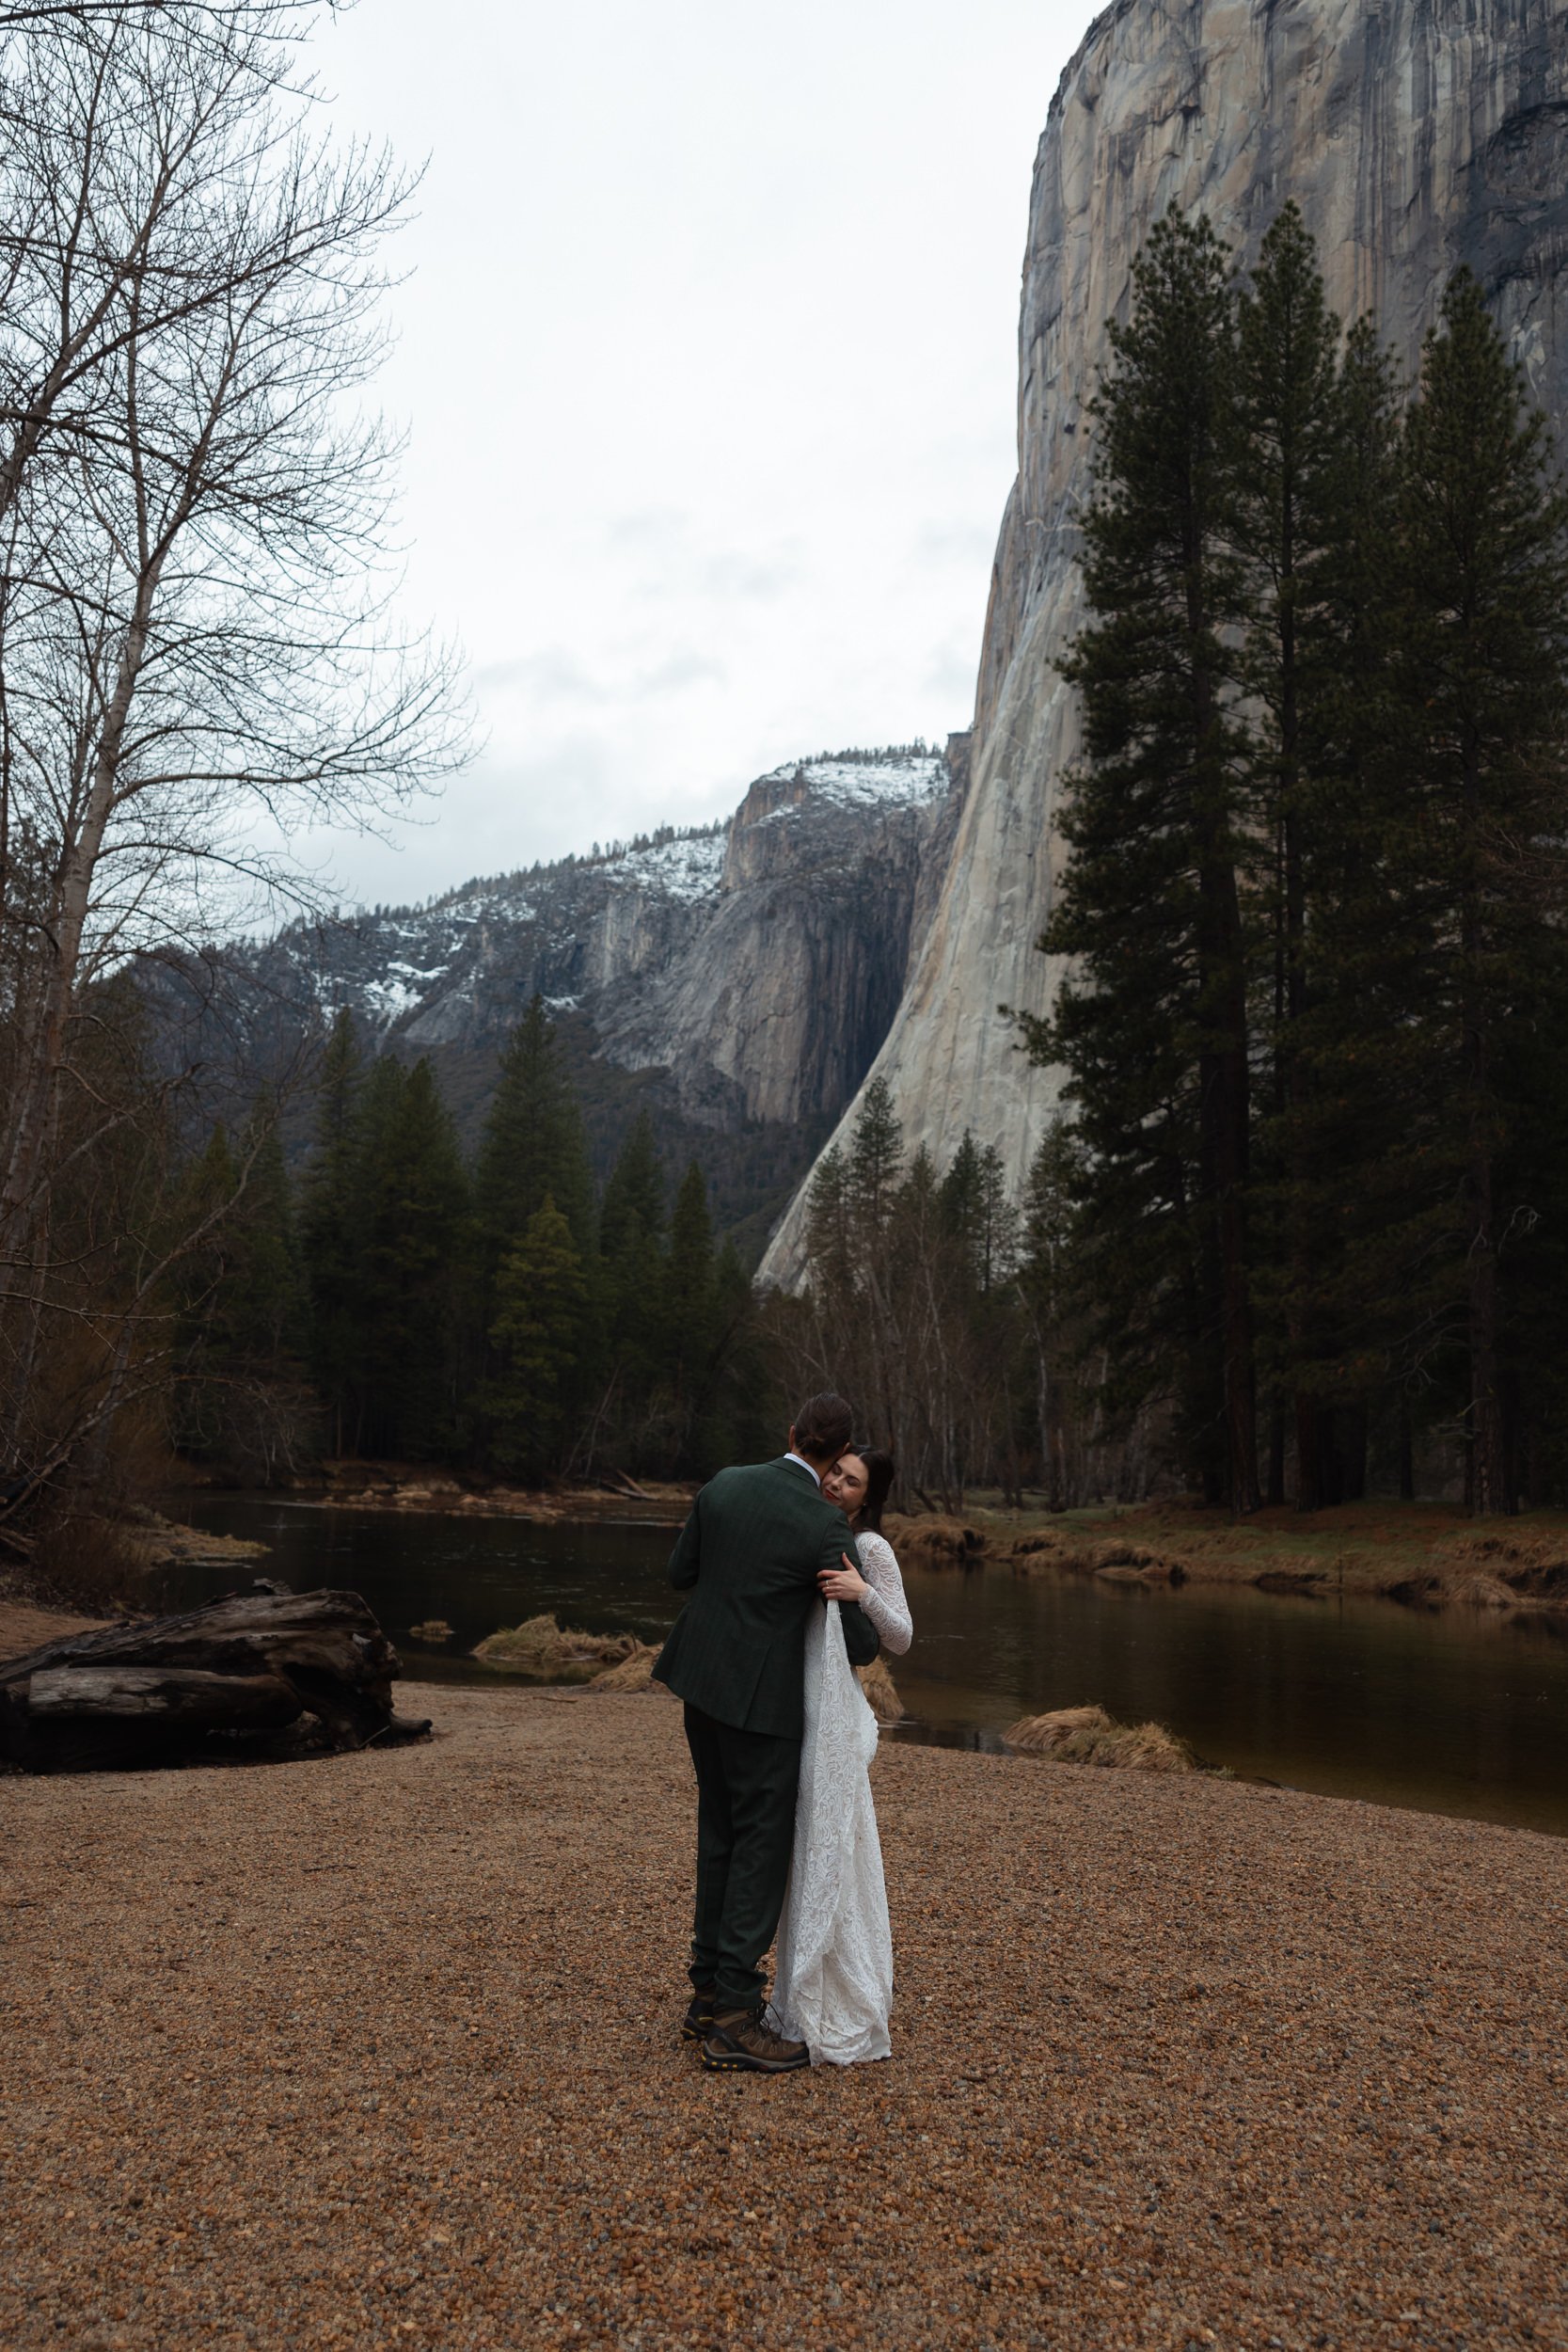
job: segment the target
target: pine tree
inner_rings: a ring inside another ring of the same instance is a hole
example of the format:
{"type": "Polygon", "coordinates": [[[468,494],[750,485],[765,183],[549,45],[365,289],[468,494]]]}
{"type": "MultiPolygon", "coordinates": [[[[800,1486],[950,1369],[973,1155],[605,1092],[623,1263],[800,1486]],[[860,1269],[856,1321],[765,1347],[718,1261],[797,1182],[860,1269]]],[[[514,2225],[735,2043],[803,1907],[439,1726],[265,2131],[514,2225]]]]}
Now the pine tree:
{"type": "Polygon", "coordinates": [[[903,1160],[903,1134],[887,1081],[879,1076],[868,1083],[851,1136],[845,1176],[847,1203],[854,1227],[857,1247],[863,1250],[876,1247],[886,1229],[903,1160]]]}
{"type": "Polygon", "coordinates": [[[1248,738],[1239,717],[1238,632],[1247,610],[1235,554],[1235,301],[1227,257],[1205,219],[1187,225],[1172,208],[1135,265],[1132,318],[1110,328],[1115,364],[1096,401],[1096,493],[1085,523],[1085,580],[1093,614],[1064,671],[1082,689],[1087,756],[1070,787],[1063,829],[1073,852],[1042,946],[1073,961],[1051,1021],[1022,1024],[1035,1058],[1066,1066],[1086,1155],[1090,1234],[1104,1244],[1105,1325],[1126,1369],[1149,1394],[1174,1376],[1184,1452],[1206,1494],[1243,1511],[1258,1502],[1253,1316],[1246,1217],[1250,1125],[1247,976],[1239,872],[1246,854],[1248,738]]]}
{"type": "Polygon", "coordinates": [[[599,1246],[606,1262],[613,1263],[639,1243],[658,1243],[665,1227],[665,1179],[650,1117],[646,1111],[640,1113],[627,1136],[606,1186],[599,1220],[599,1246]]]}
{"type": "Polygon", "coordinates": [[[940,1181],[938,1196],[943,1228],[966,1252],[974,1253],[977,1246],[976,1237],[981,1216],[981,1154],[971,1131],[966,1128],[945,1174],[940,1181]]]}
{"type": "Polygon", "coordinates": [[[664,1371],[664,1336],[660,1326],[667,1294],[663,1236],[666,1220],[664,1174],[648,1113],[642,1112],[629,1133],[605,1188],[599,1227],[605,1313],[613,1384],[619,1395],[619,1432],[623,1445],[637,1459],[669,1442],[668,1427],[657,1427],[656,1399],[664,1371]]]}
{"type": "Polygon", "coordinates": [[[235,1147],[220,1122],[182,1187],[181,1216],[201,1238],[177,1263],[183,1375],[175,1415],[179,1443],[197,1456],[219,1461],[260,1483],[268,1483],[280,1460],[292,1459],[312,1416],[301,1384],[304,1323],[303,1278],[278,1130],[271,1105],[259,1105],[235,1147]]]}
{"type": "Polygon", "coordinates": [[[812,1176],[807,1202],[805,1255],[811,1284],[821,1296],[849,1292],[853,1284],[854,1252],[849,1231],[847,1187],[843,1149],[835,1143],[822,1154],[812,1176]]]}
{"type": "Polygon", "coordinates": [[[504,1252],[518,1240],[548,1194],[566,1218],[580,1257],[588,1263],[595,1245],[593,1186],[579,1105],[556,1031],[537,993],[503,1048],[497,1089],[482,1134],[474,1175],[474,1216],[487,1280],[504,1252]]]}
{"type": "Polygon", "coordinates": [[[1083,1187],[1082,1158],[1069,1123],[1058,1120],[1049,1128],[1032,1158],[1024,1190],[1017,1286],[1026,1320],[1027,1343],[1032,1359],[1036,1431],[1041,1476],[1052,1510],[1063,1509],[1079,1498],[1069,1492],[1069,1431],[1078,1402],[1075,1370],[1080,1348],[1075,1281],[1077,1245],[1076,1198],[1083,1187]]]}
{"type": "Polygon", "coordinates": [[[1017,1260],[1020,1235],[1019,1216],[1007,1191],[1005,1164],[999,1147],[990,1142],[981,1154],[977,1242],[976,1275],[983,1296],[993,1296],[1013,1274],[1017,1260]]]}
{"type": "Polygon", "coordinates": [[[1017,1216],[1008,1197],[1002,1155],[994,1143],[980,1148],[967,1128],[939,1191],[943,1227],[958,1245],[973,1287],[979,1298],[989,1297],[1011,1274],[1017,1245],[1017,1216]]]}
{"type": "Polygon", "coordinates": [[[690,1415],[701,1414],[711,1372],[715,1340],[714,1241],[706,1182],[697,1162],[690,1162],[679,1189],[672,1216],[666,1275],[667,1295],[664,1323],[667,1376],[690,1415]]]}
{"type": "Polygon", "coordinates": [[[259,1379],[293,1379],[297,1374],[304,1326],[304,1285],[299,1244],[277,1119],[270,1104],[255,1110],[240,1141],[245,1184],[233,1217],[223,1287],[224,1311],[234,1349],[259,1379]]]}
{"type": "Polygon", "coordinates": [[[698,1164],[692,1161],[679,1188],[671,1220],[669,1252],[665,1269],[666,1295],[663,1378],[670,1391],[673,1468],[679,1474],[704,1476],[768,1439],[760,1421],[762,1379],[752,1291],[731,1242],[716,1252],[706,1181],[698,1164]]]}
{"type": "Polygon", "coordinates": [[[1301,707],[1306,891],[1309,915],[1307,980],[1291,1018],[1288,1087],[1276,1093],[1259,1139],[1275,1188],[1275,1232],[1282,1245],[1269,1276],[1280,1378],[1293,1392],[1297,1506],[1306,1510],[1356,1496],[1368,1401],[1389,1397],[1390,1332],[1373,1310],[1388,1205],[1365,1180],[1408,1116],[1408,1061],[1400,1009],[1408,991],[1408,936],[1390,922],[1393,884],[1388,834],[1378,814],[1381,779],[1389,773],[1400,426],[1396,375],[1369,319],[1351,327],[1338,373],[1330,451],[1316,492],[1323,521],[1311,577],[1309,687],[1301,707]]]}
{"type": "Polygon", "coordinates": [[[232,1203],[238,1184],[238,1171],[224,1123],[218,1121],[194,1163],[184,1170],[176,1197],[175,1216],[195,1238],[172,1269],[171,1288],[176,1303],[175,1346],[183,1375],[173,1398],[173,1436],[178,1448],[197,1459],[215,1459],[221,1452],[222,1408],[214,1383],[224,1378],[231,1355],[221,1299],[226,1260],[221,1235],[222,1221],[232,1203]]]}
{"type": "Polygon", "coordinates": [[[341,1454],[351,1434],[359,1343],[356,1321],[360,1240],[356,1220],[356,1115],[362,1073],[354,1021],[346,1008],[338,1013],[323,1057],[314,1151],[303,1179],[300,1221],[300,1244],[309,1300],[308,1359],[329,1417],[333,1450],[341,1454]]]}
{"type": "Polygon", "coordinates": [[[1419,1043],[1423,1114],[1402,1146],[1421,1155],[1414,1232],[1427,1273],[1418,1292],[1425,1326],[1413,1339],[1428,1347],[1452,1318],[1463,1333],[1463,1401],[1472,1508],[1481,1517],[1513,1507],[1505,1391],[1502,1258],[1516,1222],[1532,1212],[1515,1187],[1536,1108],[1519,1088],[1520,1049],[1562,1020],[1568,777],[1562,749],[1568,718],[1568,499],[1552,465],[1547,421],[1528,406],[1522,371],[1511,361],[1472,275],[1460,271],[1424,347],[1419,391],[1406,421],[1401,474],[1400,734],[1383,801],[1400,928],[1426,948],[1405,1017],[1419,1043]]]}
{"type": "Polygon", "coordinates": [[[694,1475],[708,1476],[727,1463],[758,1459],[774,1444],[776,1413],[771,1393],[770,1366],[764,1353],[755,1293],[732,1240],[726,1238],[719,1252],[713,1278],[713,1311],[716,1338],[715,1375],[705,1413],[691,1434],[691,1457],[694,1475]]]}
{"type": "MultiPolygon", "coordinates": [[[[1311,748],[1323,735],[1316,707],[1331,685],[1323,576],[1338,534],[1336,446],[1339,421],[1338,323],[1327,309],[1311,240],[1292,201],[1265,234],[1251,287],[1240,299],[1235,437],[1237,542],[1247,565],[1251,620],[1244,670],[1257,713],[1252,775],[1253,890],[1268,948],[1255,991],[1256,1025],[1267,1047],[1255,1172],[1269,1189],[1254,1188],[1251,1231],[1255,1262],[1307,1248],[1305,1231],[1277,1220],[1289,1170],[1268,1148],[1282,1137],[1286,1111],[1302,1102],[1306,1079],[1300,1033],[1309,990],[1309,877],[1320,798],[1311,748]]],[[[1286,1433],[1283,1387],[1276,1377],[1271,1399],[1267,1500],[1284,1501],[1286,1433]]],[[[1295,1404],[1298,1454],[1309,1478],[1318,1412],[1315,1399],[1299,1392],[1295,1404]]],[[[1275,1334],[1275,1361],[1293,1352],[1275,1334]]]]}
{"type": "Polygon", "coordinates": [[[355,1296],[358,1345],[356,1363],[356,1444],[417,1458],[449,1450],[454,1432],[453,1360],[459,1263],[467,1193],[454,1131],[426,1059],[405,1071],[394,1057],[383,1057],[371,1067],[355,1119],[354,1202],[359,1243],[355,1296]]]}
{"type": "Polygon", "coordinates": [[[537,1477],[555,1465],[571,1432],[591,1311],[589,1279],[568,1220],[547,1195],[519,1241],[501,1260],[497,1280],[497,1310],[489,1334],[500,1368],[486,1395],[492,1451],[502,1468],[537,1477]]]}

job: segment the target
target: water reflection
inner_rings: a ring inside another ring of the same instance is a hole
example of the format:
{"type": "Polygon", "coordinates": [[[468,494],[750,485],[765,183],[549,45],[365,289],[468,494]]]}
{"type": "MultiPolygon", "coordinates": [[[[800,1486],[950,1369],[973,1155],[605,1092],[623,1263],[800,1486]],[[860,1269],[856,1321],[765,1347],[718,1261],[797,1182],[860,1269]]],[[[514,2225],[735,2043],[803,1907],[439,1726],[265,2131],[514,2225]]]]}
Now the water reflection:
{"type": "MultiPolygon", "coordinates": [[[[1433,1615],[1370,1599],[1263,1595],[1249,1587],[1143,1588],[1062,1575],[910,1570],[917,1645],[895,1675],[912,1719],[898,1736],[991,1749],[1017,1715],[1097,1700],[1123,1720],[1160,1719],[1183,1735],[1208,1761],[1288,1785],[1568,1833],[1568,1627],[1556,1617],[1453,1611],[1433,1615]]],[[[635,1523],[548,1525],[318,1510],[268,1498],[181,1499],[181,1517],[272,1546],[266,1567],[298,1588],[335,1583],[363,1592],[420,1678],[485,1678],[466,1653],[489,1631],[544,1611],[595,1630],[628,1629],[656,1640],[674,1616],[676,1597],[663,1581],[672,1531],[635,1523]],[[409,1639],[409,1627],[436,1616],[454,1626],[453,1643],[435,1651],[409,1639]]],[[[169,1603],[205,1598],[244,1579],[223,1567],[178,1570],[165,1588],[169,1603]]]]}

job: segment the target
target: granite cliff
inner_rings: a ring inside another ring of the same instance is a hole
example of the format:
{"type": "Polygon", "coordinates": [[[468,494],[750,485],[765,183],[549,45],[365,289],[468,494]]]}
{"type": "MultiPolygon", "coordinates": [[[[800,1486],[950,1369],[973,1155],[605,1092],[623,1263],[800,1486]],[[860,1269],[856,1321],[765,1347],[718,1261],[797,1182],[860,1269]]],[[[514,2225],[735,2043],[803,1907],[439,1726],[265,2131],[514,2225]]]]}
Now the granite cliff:
{"type": "MultiPolygon", "coordinates": [[[[1087,487],[1085,407],[1108,352],[1105,321],[1126,310],[1132,261],[1166,205],[1204,211],[1246,261],[1288,196],[1298,200],[1318,244],[1331,303],[1347,319],[1370,309],[1408,369],[1451,271],[1465,262],[1477,273],[1544,408],[1560,419],[1568,388],[1568,10],[1554,0],[1117,0],[1094,21],[1053,99],[1035,167],[1020,315],[1019,472],[1003,517],[980,656],[972,777],[939,904],[872,1072],[888,1079],[910,1136],[945,1159],[967,1126],[1000,1144],[1018,1180],[1057,1096],[1052,1075],[1023,1066],[1000,1004],[1045,1009],[1054,977],[1035,947],[1060,868],[1056,796],[1079,745],[1074,703],[1055,666],[1081,619],[1075,517],[1087,487]]],[[[764,1276],[787,1281],[799,1271],[802,1216],[799,1198],[768,1250],[764,1276]]]]}

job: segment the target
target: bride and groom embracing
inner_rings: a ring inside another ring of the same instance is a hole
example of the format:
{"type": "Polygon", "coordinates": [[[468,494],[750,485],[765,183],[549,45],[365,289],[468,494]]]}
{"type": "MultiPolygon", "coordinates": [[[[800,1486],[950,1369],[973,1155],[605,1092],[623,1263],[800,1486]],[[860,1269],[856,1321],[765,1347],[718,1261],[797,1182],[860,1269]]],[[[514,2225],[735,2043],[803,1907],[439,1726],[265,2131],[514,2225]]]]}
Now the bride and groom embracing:
{"type": "Polygon", "coordinates": [[[832,1393],[815,1396],[798,1413],[782,1459],[722,1471],[702,1490],[671,1558],[672,1582],[691,1595],[653,1671],[682,1700],[698,1789],[697,1885],[690,1971],[693,1996],[682,2029],[710,2070],[780,2074],[815,2062],[847,2064],[890,2055],[891,1936],[868,1769],[878,1742],[877,1722],[851,1668],[909,1648],[912,1631],[896,1561],[879,1526],[894,1467],[889,1455],[853,1443],[850,1406],[832,1393]],[[761,1965],[778,1931],[777,1981],[769,2006],[761,1965]]]}

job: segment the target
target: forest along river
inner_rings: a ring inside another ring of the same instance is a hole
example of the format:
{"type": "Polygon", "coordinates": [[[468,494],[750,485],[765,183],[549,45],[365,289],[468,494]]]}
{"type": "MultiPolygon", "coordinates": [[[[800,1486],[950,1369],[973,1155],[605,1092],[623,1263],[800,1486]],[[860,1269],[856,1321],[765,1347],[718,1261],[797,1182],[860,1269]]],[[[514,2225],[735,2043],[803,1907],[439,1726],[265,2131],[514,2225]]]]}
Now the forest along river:
{"type": "MultiPolygon", "coordinates": [[[[1431,1615],[1383,1600],[1281,1597],[1244,1587],[1140,1588],[1055,1572],[1021,1578],[1007,1568],[931,1570],[905,1568],[917,1638],[910,1658],[890,1661],[911,1719],[891,1737],[992,1749],[1018,1716],[1094,1701],[1123,1721],[1160,1720],[1187,1739],[1207,1762],[1288,1786],[1568,1834],[1568,1619],[1455,1609],[1431,1615]]],[[[660,1639],[679,1605],[664,1576],[674,1531],[635,1522],[534,1523],[333,1510],[270,1498],[179,1496],[169,1512],[191,1524],[267,1543],[272,1556],[255,1565],[301,1590],[328,1585],[360,1592],[399,1646],[410,1679],[487,1682],[499,1677],[467,1655],[484,1635],[546,1611],[565,1624],[660,1639]],[[436,1617],[451,1624],[455,1638],[439,1649],[412,1639],[410,1627],[436,1617]]],[[[188,1606],[248,1582],[248,1568],[229,1564],[170,1570],[160,1588],[164,1606],[188,1606]]]]}

